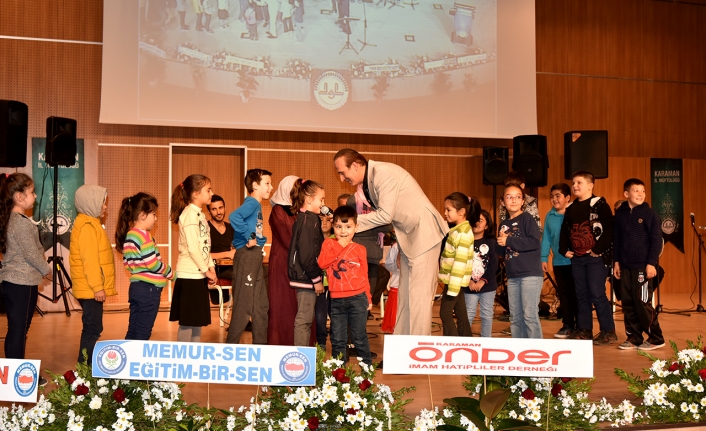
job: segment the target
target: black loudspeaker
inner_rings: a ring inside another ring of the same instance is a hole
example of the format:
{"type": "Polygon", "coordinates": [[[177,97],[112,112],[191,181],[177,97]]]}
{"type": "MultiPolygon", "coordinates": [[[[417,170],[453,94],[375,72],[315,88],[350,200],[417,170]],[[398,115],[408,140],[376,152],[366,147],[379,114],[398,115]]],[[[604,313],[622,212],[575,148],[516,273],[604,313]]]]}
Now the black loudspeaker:
{"type": "Polygon", "coordinates": [[[508,167],[509,151],[508,147],[483,147],[483,184],[488,185],[502,185],[508,173],[508,167]]]}
{"type": "Polygon", "coordinates": [[[75,164],[77,152],[76,135],[77,124],[76,120],[59,117],[48,117],[46,124],[46,139],[45,160],[48,165],[53,166],[71,166],[75,164]]]}
{"type": "Polygon", "coordinates": [[[596,179],[608,178],[608,132],[604,130],[596,130],[592,131],[569,131],[564,134],[564,163],[565,179],[570,180],[574,172],[581,171],[587,171],[593,174],[596,179]]]}
{"type": "Polygon", "coordinates": [[[28,112],[27,105],[19,101],[0,100],[0,166],[5,167],[24,167],[27,163],[27,156],[28,112]]]}
{"type": "Polygon", "coordinates": [[[525,178],[525,185],[530,187],[547,186],[547,170],[549,166],[547,151],[547,138],[543,135],[521,135],[513,138],[513,158],[512,169],[521,172],[525,178]]]}

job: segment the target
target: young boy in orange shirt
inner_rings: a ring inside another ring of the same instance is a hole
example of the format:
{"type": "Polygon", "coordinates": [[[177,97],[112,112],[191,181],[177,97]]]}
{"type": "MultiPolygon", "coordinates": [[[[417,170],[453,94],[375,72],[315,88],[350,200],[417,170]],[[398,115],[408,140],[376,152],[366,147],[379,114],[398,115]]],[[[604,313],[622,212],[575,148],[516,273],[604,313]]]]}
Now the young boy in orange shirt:
{"type": "Polygon", "coordinates": [[[319,266],[327,272],[331,302],[330,308],[332,357],[341,356],[346,362],[348,331],[349,326],[351,331],[351,340],[365,364],[372,365],[372,361],[366,328],[368,311],[372,305],[368,275],[366,247],[352,242],[357,225],[357,214],[353,207],[343,206],[336,209],[333,216],[333,228],[335,239],[329,238],[324,240],[318,260],[319,266]]]}

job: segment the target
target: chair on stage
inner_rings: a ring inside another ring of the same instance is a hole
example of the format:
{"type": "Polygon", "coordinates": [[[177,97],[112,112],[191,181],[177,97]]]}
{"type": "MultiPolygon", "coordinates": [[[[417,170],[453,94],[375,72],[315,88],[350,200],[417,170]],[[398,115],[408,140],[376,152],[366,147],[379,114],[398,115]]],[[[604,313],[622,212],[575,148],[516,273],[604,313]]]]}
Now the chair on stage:
{"type": "Polygon", "coordinates": [[[218,277],[216,285],[209,285],[209,290],[216,290],[218,293],[219,317],[220,322],[219,323],[222,328],[228,320],[229,314],[233,304],[232,285],[232,280],[227,278],[221,278],[222,272],[224,272],[223,268],[232,268],[233,263],[233,259],[214,259],[216,271],[218,277]],[[228,291],[229,295],[227,303],[224,303],[224,291],[228,291]]]}

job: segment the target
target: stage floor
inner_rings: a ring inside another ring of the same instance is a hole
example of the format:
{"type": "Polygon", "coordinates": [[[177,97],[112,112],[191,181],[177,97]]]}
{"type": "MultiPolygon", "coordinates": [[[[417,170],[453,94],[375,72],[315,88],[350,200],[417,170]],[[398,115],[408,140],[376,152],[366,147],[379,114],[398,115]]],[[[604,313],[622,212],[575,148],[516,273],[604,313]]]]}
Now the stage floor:
{"type": "MultiPolygon", "coordinates": [[[[50,313],[43,317],[36,314],[28,337],[27,358],[42,359],[42,369],[61,374],[75,366],[81,329],[81,314],[80,309],[68,317],[63,313],[50,313]]],[[[622,351],[612,346],[594,347],[595,381],[590,398],[597,401],[604,396],[610,403],[618,403],[624,399],[634,399],[625,386],[613,373],[615,367],[636,373],[651,365],[650,361],[638,355],[636,351],[622,351]]],[[[464,376],[455,376],[385,375],[379,371],[376,381],[390,385],[394,390],[403,386],[415,386],[417,390],[410,395],[415,399],[406,408],[407,415],[415,417],[422,408],[430,408],[435,405],[441,406],[444,398],[467,395],[462,386],[464,376]]],[[[256,387],[252,386],[205,384],[187,384],[183,391],[187,401],[224,408],[246,404],[255,393],[256,387]]],[[[680,348],[684,348],[686,339],[695,340],[706,325],[706,314],[692,312],[690,316],[663,312],[659,317],[666,340],[674,340],[680,348]]],[[[128,315],[126,311],[105,312],[102,340],[123,339],[127,328],[128,315]]],[[[177,324],[168,321],[168,313],[165,309],[159,313],[152,337],[155,340],[176,340],[177,324]]],[[[215,308],[211,313],[214,324],[204,329],[202,341],[217,343],[225,342],[226,328],[218,326],[218,314],[215,308]]],[[[376,361],[382,359],[383,339],[380,329],[380,320],[368,320],[371,349],[379,355],[376,361]]],[[[694,308],[688,294],[664,295],[662,302],[668,310],[694,308]]],[[[542,320],[544,338],[551,338],[561,326],[560,320],[542,320]]],[[[509,327],[509,323],[496,320],[493,326],[493,336],[511,339],[499,332],[509,327]]],[[[614,314],[620,342],[624,341],[622,315],[619,310],[614,314]]],[[[434,308],[434,335],[441,335],[438,300],[434,308]]],[[[668,345],[662,349],[651,352],[657,357],[666,358],[672,353],[668,345]]],[[[0,316],[0,334],[5,335],[7,322],[5,316],[0,316]]],[[[474,334],[480,332],[480,323],[477,319],[473,325],[474,334]]],[[[250,343],[250,332],[243,334],[243,343],[250,343]]],[[[379,308],[373,308],[373,314],[379,317],[379,308]]],[[[594,318],[594,328],[598,327],[594,318]]],[[[695,302],[699,296],[694,295],[695,302]]]]}

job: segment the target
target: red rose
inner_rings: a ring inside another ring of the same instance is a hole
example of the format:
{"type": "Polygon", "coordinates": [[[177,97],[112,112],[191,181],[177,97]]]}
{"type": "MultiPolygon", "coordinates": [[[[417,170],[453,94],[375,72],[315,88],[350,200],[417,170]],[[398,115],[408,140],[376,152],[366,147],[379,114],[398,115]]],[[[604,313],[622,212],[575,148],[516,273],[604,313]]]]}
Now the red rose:
{"type": "Polygon", "coordinates": [[[68,382],[66,383],[72,384],[76,379],[76,377],[73,370],[70,370],[63,374],[64,379],[68,382]]]}
{"type": "Polygon", "coordinates": [[[75,395],[84,395],[88,394],[89,390],[88,387],[83,384],[79,385],[78,385],[75,390],[75,395]]]}
{"type": "Polygon", "coordinates": [[[698,371],[698,373],[700,377],[702,380],[706,380],[706,368],[698,371]]]}
{"type": "Polygon", "coordinates": [[[318,417],[314,416],[308,419],[308,425],[309,429],[314,430],[318,429],[319,425],[319,421],[318,417]]]}
{"type": "Polygon", "coordinates": [[[338,368],[332,372],[333,377],[338,381],[341,382],[345,378],[346,370],[342,368],[338,368]]]}
{"type": "Polygon", "coordinates": [[[358,385],[360,390],[363,391],[367,390],[371,385],[371,382],[367,379],[365,379],[358,385]]]}
{"type": "Polygon", "coordinates": [[[528,388],[521,393],[521,396],[527,400],[531,400],[535,399],[535,394],[532,390],[528,388]]]}
{"type": "Polygon", "coordinates": [[[349,415],[356,415],[356,414],[358,410],[352,408],[348,408],[350,409],[347,409],[346,413],[349,415]]]}
{"type": "Polygon", "coordinates": [[[669,367],[668,370],[669,372],[673,372],[678,370],[681,368],[677,362],[673,362],[669,367]]]}
{"type": "Polygon", "coordinates": [[[567,383],[571,381],[573,379],[571,378],[563,377],[565,378],[561,378],[561,379],[563,383],[567,383]]]}
{"type": "Polygon", "coordinates": [[[350,383],[350,378],[346,376],[343,376],[339,381],[342,383],[350,383]]]}
{"type": "Polygon", "coordinates": [[[125,393],[121,388],[117,388],[113,393],[112,396],[115,401],[119,403],[123,402],[125,399],[125,393]]]}
{"type": "Polygon", "coordinates": [[[557,397],[560,395],[562,390],[563,390],[563,386],[562,385],[557,383],[558,384],[554,384],[551,390],[551,392],[552,396],[557,397]]]}

